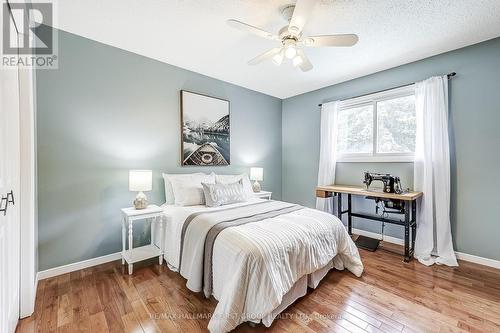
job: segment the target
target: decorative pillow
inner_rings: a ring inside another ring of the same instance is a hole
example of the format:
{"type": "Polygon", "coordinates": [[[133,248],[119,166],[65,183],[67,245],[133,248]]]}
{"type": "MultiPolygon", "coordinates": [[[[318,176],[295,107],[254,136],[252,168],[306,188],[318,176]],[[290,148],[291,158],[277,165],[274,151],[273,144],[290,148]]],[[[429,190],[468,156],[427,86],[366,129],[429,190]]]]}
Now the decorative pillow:
{"type": "Polygon", "coordinates": [[[205,200],[207,207],[215,207],[229,204],[239,202],[244,202],[249,198],[245,192],[242,179],[238,181],[230,184],[224,184],[220,183],[212,184],[202,183],[205,200]]]}
{"type": "Polygon", "coordinates": [[[206,176],[206,174],[202,173],[177,174],[167,174],[163,173],[162,175],[164,180],[165,194],[166,204],[170,204],[171,205],[175,204],[175,199],[171,182],[171,179],[188,179],[193,177],[194,176],[206,176]]]}
{"type": "Polygon", "coordinates": [[[251,183],[247,174],[243,173],[244,174],[234,175],[215,175],[216,183],[221,184],[229,184],[237,182],[241,180],[247,199],[255,196],[254,195],[254,194],[251,183]]]}
{"type": "Polygon", "coordinates": [[[173,177],[167,177],[170,181],[171,186],[174,199],[174,205],[181,206],[202,205],[205,203],[202,185],[201,184],[202,182],[209,183],[215,183],[215,175],[213,174],[208,175],[201,173],[192,174],[173,177]]]}

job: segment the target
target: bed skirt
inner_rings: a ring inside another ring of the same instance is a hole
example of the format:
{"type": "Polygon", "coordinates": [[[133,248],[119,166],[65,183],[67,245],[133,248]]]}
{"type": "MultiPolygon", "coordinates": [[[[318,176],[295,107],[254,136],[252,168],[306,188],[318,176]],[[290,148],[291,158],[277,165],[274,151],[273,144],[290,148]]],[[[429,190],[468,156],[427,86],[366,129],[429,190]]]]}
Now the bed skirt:
{"type": "MultiPolygon", "coordinates": [[[[308,275],[304,276],[296,282],[288,292],[283,296],[282,303],[268,315],[262,318],[262,322],[266,327],[270,327],[275,318],[281,314],[285,310],[298,299],[306,295],[308,287],[315,289],[330,270],[333,266],[333,261],[330,261],[327,265],[320,269],[308,275]]],[[[256,321],[254,322],[258,323],[261,321],[256,321]]]]}

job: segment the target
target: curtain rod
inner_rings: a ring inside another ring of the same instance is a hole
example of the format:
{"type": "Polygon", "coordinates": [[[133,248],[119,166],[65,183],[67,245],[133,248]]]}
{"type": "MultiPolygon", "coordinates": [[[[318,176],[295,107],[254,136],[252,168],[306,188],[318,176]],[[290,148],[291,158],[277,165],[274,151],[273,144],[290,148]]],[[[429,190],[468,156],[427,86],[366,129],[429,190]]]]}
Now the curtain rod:
{"type": "MultiPolygon", "coordinates": [[[[413,82],[413,83],[403,85],[391,88],[385,89],[378,91],[364,94],[353,97],[347,98],[344,100],[348,99],[352,99],[361,97],[369,95],[383,92],[388,91],[394,89],[400,88],[412,85],[416,83],[417,82],[413,82]]],[[[448,81],[449,80],[455,76],[456,76],[456,72],[454,72],[447,74],[448,81]]],[[[324,104],[323,103],[321,103],[317,105],[320,107],[324,104]]]]}

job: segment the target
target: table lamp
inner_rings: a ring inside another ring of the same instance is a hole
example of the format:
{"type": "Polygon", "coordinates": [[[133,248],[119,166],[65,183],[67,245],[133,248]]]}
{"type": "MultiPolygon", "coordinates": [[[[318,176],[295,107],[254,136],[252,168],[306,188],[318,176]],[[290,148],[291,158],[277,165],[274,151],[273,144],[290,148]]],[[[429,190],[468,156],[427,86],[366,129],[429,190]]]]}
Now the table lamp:
{"type": "Polygon", "coordinates": [[[263,181],[263,168],[257,167],[252,167],[250,170],[250,180],[253,180],[254,182],[252,185],[253,191],[256,192],[260,192],[261,190],[261,186],[259,183],[259,181],[263,181]]]}
{"type": "Polygon", "coordinates": [[[134,201],[134,205],[135,209],[144,209],[148,207],[148,203],[147,198],[143,191],[152,191],[152,170],[129,170],[129,191],[137,191],[139,192],[136,197],[134,201]]]}

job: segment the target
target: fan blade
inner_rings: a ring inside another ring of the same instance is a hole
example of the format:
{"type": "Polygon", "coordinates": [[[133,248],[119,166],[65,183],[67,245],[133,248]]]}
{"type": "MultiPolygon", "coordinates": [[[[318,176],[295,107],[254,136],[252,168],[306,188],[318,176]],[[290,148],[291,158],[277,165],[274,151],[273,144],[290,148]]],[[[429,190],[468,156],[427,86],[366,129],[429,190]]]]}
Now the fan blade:
{"type": "Polygon", "coordinates": [[[297,66],[304,72],[306,72],[312,69],[313,67],[313,66],[305,54],[305,53],[302,49],[298,48],[297,51],[297,55],[301,57],[302,61],[302,63],[297,66]]]}
{"type": "Polygon", "coordinates": [[[302,31],[313,8],[317,2],[317,0],[298,0],[295,6],[293,14],[288,28],[289,32],[298,36],[299,36],[302,31]]]}
{"type": "Polygon", "coordinates": [[[262,54],[254,58],[249,61],[248,62],[249,65],[255,65],[269,58],[271,58],[275,55],[279,53],[282,49],[281,47],[277,47],[269,50],[262,54]]]}
{"type": "Polygon", "coordinates": [[[359,38],[356,34],[339,34],[335,35],[309,36],[303,40],[303,45],[311,47],[349,47],[354,45],[358,42],[359,38]]]}
{"type": "Polygon", "coordinates": [[[261,29],[253,26],[234,19],[230,19],[225,22],[231,27],[245,32],[248,32],[261,37],[272,40],[280,40],[278,36],[274,35],[271,33],[261,29]]]}

